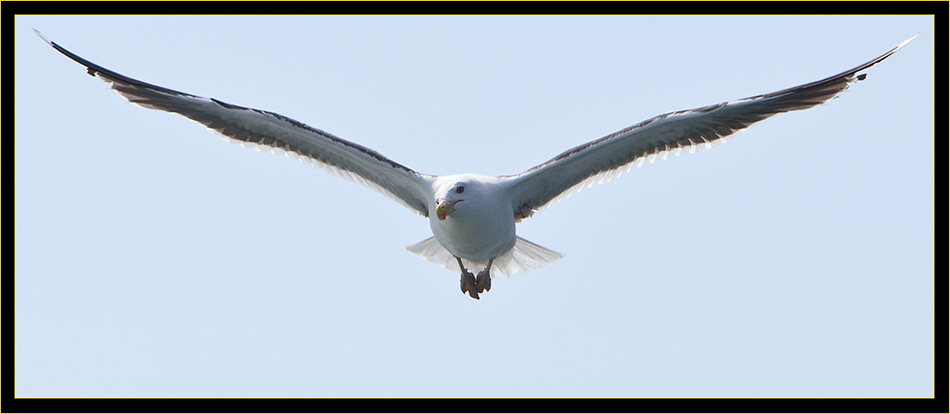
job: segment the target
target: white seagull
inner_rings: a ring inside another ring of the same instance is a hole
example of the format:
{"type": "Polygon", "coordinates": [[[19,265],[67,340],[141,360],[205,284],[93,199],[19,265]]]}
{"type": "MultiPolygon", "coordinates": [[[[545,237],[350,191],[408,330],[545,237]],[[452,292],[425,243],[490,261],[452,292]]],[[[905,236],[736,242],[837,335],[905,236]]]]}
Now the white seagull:
{"type": "Polygon", "coordinates": [[[611,179],[645,162],[705,147],[753,124],[779,113],[810,108],[830,100],[846,89],[850,83],[865,79],[866,75],[858,73],[884,60],[916,37],[911,37],[885,53],[865,63],[824,79],[779,91],[692,109],[663,114],[568,150],[545,162],[517,175],[493,176],[470,174],[439,176],[418,173],[370,149],[276,113],[230,104],[216,99],[202,97],[143,82],[106,69],[63,48],[35,31],[43,40],[59,52],[86,67],[87,73],[110,83],[112,88],[132,103],[148,108],[177,113],[199,123],[238,144],[285,154],[381,192],[428,219],[433,236],[406,249],[448,269],[461,268],[461,290],[477,300],[480,293],[490,290],[492,274],[507,274],[541,267],[564,256],[516,236],[516,224],[541,209],[579,190],[611,179]],[[479,270],[476,276],[468,270],[479,270]]]}

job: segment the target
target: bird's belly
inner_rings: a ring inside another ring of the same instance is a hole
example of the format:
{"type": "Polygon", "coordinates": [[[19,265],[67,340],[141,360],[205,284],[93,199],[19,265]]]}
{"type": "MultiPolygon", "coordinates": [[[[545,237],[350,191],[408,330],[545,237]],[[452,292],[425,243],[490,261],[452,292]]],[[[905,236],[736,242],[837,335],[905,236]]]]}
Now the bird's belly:
{"type": "Polygon", "coordinates": [[[513,220],[460,220],[451,217],[445,221],[437,220],[431,221],[431,228],[437,240],[451,253],[456,256],[474,262],[481,263],[486,262],[511,249],[515,242],[515,224],[513,220]]]}

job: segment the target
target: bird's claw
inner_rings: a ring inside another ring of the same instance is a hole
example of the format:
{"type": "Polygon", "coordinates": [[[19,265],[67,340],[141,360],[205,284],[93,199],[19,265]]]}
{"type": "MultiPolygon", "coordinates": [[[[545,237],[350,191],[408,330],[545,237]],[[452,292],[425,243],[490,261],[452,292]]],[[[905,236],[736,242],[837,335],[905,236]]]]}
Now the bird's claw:
{"type": "Polygon", "coordinates": [[[475,282],[475,287],[479,293],[486,291],[490,291],[491,285],[491,278],[490,274],[489,269],[486,268],[479,273],[475,282]]]}
{"type": "Polygon", "coordinates": [[[475,277],[471,272],[466,271],[462,273],[460,282],[462,293],[469,293],[470,296],[475,299],[479,299],[478,293],[482,291],[477,289],[477,283],[475,277]]]}
{"type": "Polygon", "coordinates": [[[491,287],[491,282],[490,271],[493,259],[489,261],[485,269],[484,269],[479,272],[477,277],[467,270],[463,263],[461,258],[456,256],[457,261],[461,270],[461,275],[460,286],[463,293],[468,293],[473,299],[479,299],[479,293],[489,291],[491,287]]]}

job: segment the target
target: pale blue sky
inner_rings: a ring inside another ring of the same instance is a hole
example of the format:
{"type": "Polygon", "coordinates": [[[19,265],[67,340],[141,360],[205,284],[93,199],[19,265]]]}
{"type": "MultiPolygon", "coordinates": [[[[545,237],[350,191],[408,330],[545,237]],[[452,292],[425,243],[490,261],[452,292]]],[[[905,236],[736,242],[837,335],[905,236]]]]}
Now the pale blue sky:
{"type": "Polygon", "coordinates": [[[16,396],[24,397],[104,396],[403,397],[924,397],[932,395],[934,238],[933,19],[925,16],[875,17],[18,17],[16,21],[16,396]],[[376,150],[422,173],[518,174],[567,149],[662,113],[769,92],[826,77],[871,59],[917,33],[919,37],[830,104],[768,119],[722,146],[648,165],[554,205],[519,225],[520,236],[567,255],[546,268],[497,280],[478,302],[459,292],[458,274],[429,263],[402,248],[430,236],[427,221],[384,196],[295,161],[234,146],[184,118],[131,105],[31,33],[33,28],[87,59],[124,74],[177,90],[280,113],[376,150]]]}

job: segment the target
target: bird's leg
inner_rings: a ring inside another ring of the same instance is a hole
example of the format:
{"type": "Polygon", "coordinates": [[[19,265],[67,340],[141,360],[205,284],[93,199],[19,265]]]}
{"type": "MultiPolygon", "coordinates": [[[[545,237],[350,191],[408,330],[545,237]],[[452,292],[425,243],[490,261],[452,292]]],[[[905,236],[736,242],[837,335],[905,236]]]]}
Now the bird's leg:
{"type": "Polygon", "coordinates": [[[463,293],[469,293],[470,296],[475,299],[479,299],[478,291],[476,289],[476,285],[475,276],[464,267],[460,258],[456,257],[458,263],[461,270],[461,289],[463,293]]]}
{"type": "Polygon", "coordinates": [[[479,293],[485,291],[490,291],[491,285],[491,279],[490,270],[494,259],[490,259],[485,269],[479,272],[475,283],[475,287],[479,293]]]}

